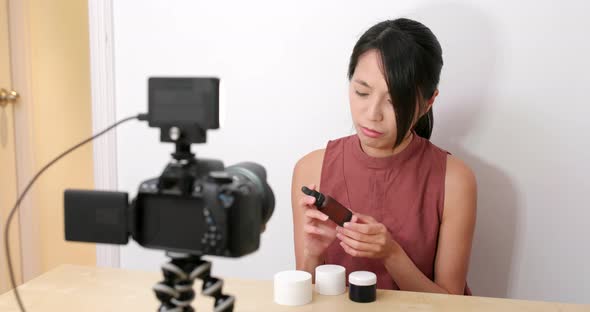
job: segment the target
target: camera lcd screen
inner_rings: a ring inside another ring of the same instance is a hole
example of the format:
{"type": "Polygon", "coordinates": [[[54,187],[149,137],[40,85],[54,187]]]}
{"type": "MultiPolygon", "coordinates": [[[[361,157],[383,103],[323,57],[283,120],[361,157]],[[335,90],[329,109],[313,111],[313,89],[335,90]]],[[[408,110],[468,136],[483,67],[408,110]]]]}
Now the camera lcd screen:
{"type": "Polygon", "coordinates": [[[138,224],[138,236],[136,239],[139,243],[147,247],[181,251],[198,251],[201,244],[201,239],[208,228],[203,215],[203,210],[204,204],[200,199],[188,198],[179,198],[163,195],[144,195],[139,203],[144,208],[137,212],[138,224]]]}
{"type": "Polygon", "coordinates": [[[219,129],[219,78],[149,78],[149,120],[150,126],[180,125],[193,124],[199,125],[203,129],[219,129]]]}

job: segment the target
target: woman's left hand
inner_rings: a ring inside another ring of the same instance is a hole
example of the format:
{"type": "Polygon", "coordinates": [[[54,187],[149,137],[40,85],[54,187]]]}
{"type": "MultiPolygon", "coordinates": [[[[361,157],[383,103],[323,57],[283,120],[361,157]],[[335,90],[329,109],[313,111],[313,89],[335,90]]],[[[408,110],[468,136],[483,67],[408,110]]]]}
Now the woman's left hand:
{"type": "Polygon", "coordinates": [[[344,227],[337,227],[337,238],[341,241],[340,244],[346,253],[354,257],[370,258],[375,259],[385,259],[393,255],[400,248],[397,242],[393,240],[386,226],[378,222],[372,217],[355,213],[351,221],[344,224],[344,227]]]}

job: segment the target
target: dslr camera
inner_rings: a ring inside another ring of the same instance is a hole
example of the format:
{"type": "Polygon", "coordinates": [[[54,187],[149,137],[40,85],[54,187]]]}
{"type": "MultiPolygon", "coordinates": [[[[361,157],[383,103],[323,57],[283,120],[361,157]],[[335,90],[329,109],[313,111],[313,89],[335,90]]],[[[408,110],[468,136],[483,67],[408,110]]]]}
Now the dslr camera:
{"type": "Polygon", "coordinates": [[[65,239],[71,241],[117,244],[127,244],[130,236],[143,247],[196,256],[209,255],[228,257],[240,257],[256,251],[259,247],[261,234],[273,213],[275,202],[273,192],[268,184],[265,168],[255,162],[243,162],[225,168],[222,161],[214,159],[198,159],[191,151],[191,143],[206,143],[206,130],[219,128],[219,79],[210,77],[178,78],[155,77],[148,80],[148,114],[140,115],[140,120],[147,120],[150,127],[160,128],[160,141],[175,144],[175,150],[160,176],[147,179],[140,183],[136,197],[129,201],[129,195],[124,192],[67,189],[64,193],[65,225],[65,239]]]}

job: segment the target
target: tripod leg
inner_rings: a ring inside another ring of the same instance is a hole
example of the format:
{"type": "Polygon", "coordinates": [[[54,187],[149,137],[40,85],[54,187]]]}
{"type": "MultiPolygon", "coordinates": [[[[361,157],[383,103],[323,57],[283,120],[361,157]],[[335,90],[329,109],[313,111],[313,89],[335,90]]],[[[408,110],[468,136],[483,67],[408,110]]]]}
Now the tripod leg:
{"type": "Polygon", "coordinates": [[[190,306],[195,297],[195,293],[193,289],[193,280],[189,279],[189,275],[185,271],[185,266],[190,263],[181,260],[185,259],[173,259],[173,260],[163,265],[162,270],[164,276],[164,280],[156,284],[153,289],[157,297],[161,304],[158,310],[160,312],[194,312],[194,309],[190,306]]]}
{"type": "Polygon", "coordinates": [[[191,303],[195,297],[195,293],[193,289],[193,280],[181,280],[176,283],[175,288],[178,293],[178,297],[173,298],[171,301],[176,307],[184,308],[180,311],[187,312],[193,312],[194,310],[191,305],[191,303]]]}
{"type": "Polygon", "coordinates": [[[211,267],[211,263],[203,260],[199,260],[199,264],[190,274],[189,278],[192,279],[198,278],[203,280],[202,290],[202,294],[211,297],[215,298],[214,312],[232,312],[234,307],[235,299],[233,296],[225,295],[222,292],[223,284],[223,280],[210,276],[211,267]]]}
{"type": "Polygon", "coordinates": [[[158,310],[159,312],[165,311],[169,311],[176,306],[170,301],[174,298],[178,296],[177,292],[171,284],[164,280],[154,285],[153,289],[157,298],[161,304],[158,310]]]}

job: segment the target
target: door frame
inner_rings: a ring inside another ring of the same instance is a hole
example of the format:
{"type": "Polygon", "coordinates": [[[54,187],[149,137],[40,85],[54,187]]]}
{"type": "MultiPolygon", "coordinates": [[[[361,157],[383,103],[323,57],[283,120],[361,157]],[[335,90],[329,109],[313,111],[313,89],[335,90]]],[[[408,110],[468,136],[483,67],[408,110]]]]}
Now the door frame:
{"type": "MultiPolygon", "coordinates": [[[[97,133],[116,122],[114,57],[113,0],[88,0],[89,33],[91,72],[91,88],[93,133],[97,133]]],[[[93,142],[94,170],[94,181],[95,189],[116,190],[118,177],[117,170],[117,151],[116,128],[93,142]]],[[[97,260],[97,266],[120,267],[120,247],[113,245],[97,244],[96,254],[97,260]]]]}
{"type": "MultiPolygon", "coordinates": [[[[15,145],[17,164],[17,191],[19,195],[34,174],[35,160],[33,149],[34,140],[32,103],[34,102],[32,87],[31,61],[30,6],[29,1],[8,0],[11,71],[13,88],[21,94],[18,105],[14,106],[15,145]]],[[[113,45],[113,0],[88,0],[89,37],[91,70],[92,128],[95,133],[114,123],[116,118],[115,107],[115,92],[113,45]]],[[[19,209],[22,270],[23,283],[41,274],[40,250],[41,244],[38,238],[39,221],[34,211],[35,203],[34,196],[27,196],[22,202],[19,209]]],[[[112,131],[93,142],[94,172],[95,189],[117,189],[117,178],[116,133],[112,131]]],[[[97,266],[119,267],[120,263],[118,246],[97,244],[97,266]]]]}
{"type": "MultiPolygon", "coordinates": [[[[31,69],[31,50],[29,22],[29,1],[8,0],[8,13],[10,49],[11,74],[12,86],[20,95],[18,102],[14,107],[14,123],[17,182],[17,194],[21,194],[29,181],[35,173],[35,156],[33,152],[33,114],[32,105],[33,101],[31,69]]],[[[39,222],[34,209],[36,206],[34,196],[27,196],[22,201],[18,212],[20,225],[21,260],[22,280],[25,282],[41,274],[41,259],[40,255],[41,245],[38,234],[39,222]]]]}

